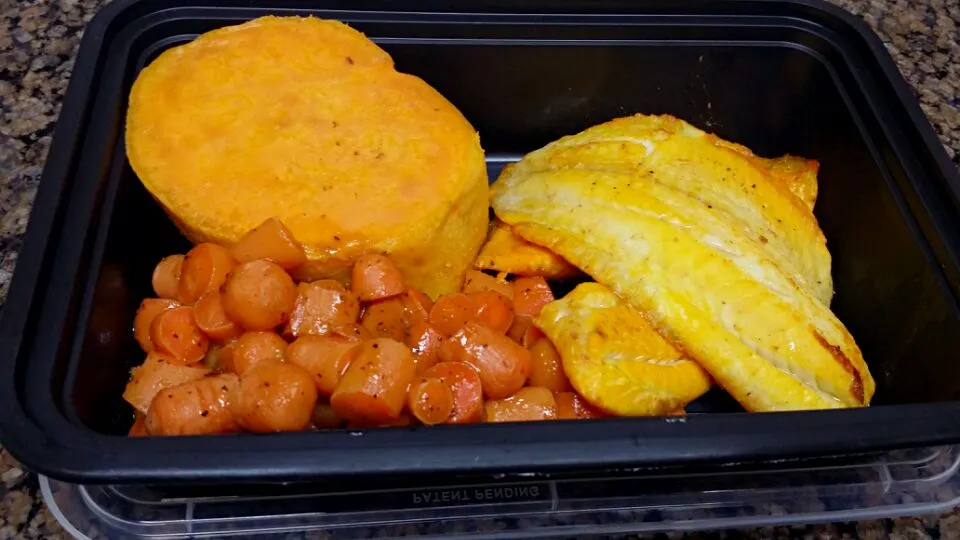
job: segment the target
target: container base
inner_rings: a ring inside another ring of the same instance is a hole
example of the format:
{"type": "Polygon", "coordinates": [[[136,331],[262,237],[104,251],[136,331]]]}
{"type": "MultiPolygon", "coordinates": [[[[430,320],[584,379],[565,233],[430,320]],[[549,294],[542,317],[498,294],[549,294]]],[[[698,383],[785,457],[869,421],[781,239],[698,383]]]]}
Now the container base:
{"type": "Polygon", "coordinates": [[[960,503],[960,445],[890,453],[857,463],[809,466],[797,462],[763,470],[715,470],[683,475],[635,475],[628,472],[579,478],[517,477],[470,484],[419,485],[383,490],[333,490],[312,484],[278,484],[238,487],[153,488],[148,486],[78,486],[40,477],[41,494],[55,517],[75,538],[208,538],[302,534],[304,538],[393,538],[406,537],[492,539],[559,537],[710,530],[852,521],[943,513],[960,503]]]}

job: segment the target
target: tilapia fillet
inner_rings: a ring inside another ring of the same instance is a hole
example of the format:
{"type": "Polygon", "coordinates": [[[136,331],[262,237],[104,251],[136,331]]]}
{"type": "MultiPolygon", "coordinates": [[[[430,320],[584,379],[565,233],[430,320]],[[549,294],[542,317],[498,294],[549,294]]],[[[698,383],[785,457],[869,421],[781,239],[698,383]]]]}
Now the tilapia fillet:
{"type": "MultiPolygon", "coordinates": [[[[818,247],[822,235],[807,207],[769,175],[756,172],[755,165],[736,151],[716,146],[729,154],[722,158],[752,181],[765,197],[744,197],[744,185],[718,178],[712,167],[697,166],[697,156],[661,158],[658,167],[609,166],[593,161],[571,160],[567,166],[553,161],[547,147],[529,164],[526,159],[505,172],[493,186],[493,206],[498,216],[525,239],[554,251],[618,294],[646,316],[661,333],[699,363],[710,375],[749,411],[766,411],[854,407],[869,404],[875,384],[851,335],[829,309],[824,288],[816,285],[829,279],[829,253],[822,273],[823,258],[818,247]],[[789,211],[790,219],[767,212],[771,206],[789,211]],[[770,249],[773,234],[784,241],[783,249],[770,249]],[[792,253],[786,248],[796,243],[806,251],[792,253]],[[779,221],[795,220],[781,229],[771,223],[779,221]],[[757,205],[752,209],[741,209],[739,205],[757,205]]],[[[622,163],[612,156],[604,163],[622,163]]],[[[656,144],[646,158],[657,153],[656,144]]]]}
{"type": "Polygon", "coordinates": [[[597,283],[582,283],[564,297],[546,305],[535,321],[562,353],[563,368],[577,392],[593,405],[618,416],[647,416],[664,415],[684,407],[707,391],[712,383],[708,374],[695,362],[684,355],[661,336],[640,313],[607,288],[597,283]]]}
{"type": "Polygon", "coordinates": [[[558,140],[525,156],[522,161],[505,168],[497,183],[509,183],[512,177],[539,171],[570,169],[589,169],[643,176],[660,185],[683,192],[700,202],[704,207],[742,231],[745,238],[759,244],[768,257],[796,282],[829,307],[832,297],[831,258],[823,235],[811,211],[816,197],[816,162],[789,156],[771,160],[756,157],[745,147],[719,139],[673,117],[638,115],[611,121],[558,140]]]}

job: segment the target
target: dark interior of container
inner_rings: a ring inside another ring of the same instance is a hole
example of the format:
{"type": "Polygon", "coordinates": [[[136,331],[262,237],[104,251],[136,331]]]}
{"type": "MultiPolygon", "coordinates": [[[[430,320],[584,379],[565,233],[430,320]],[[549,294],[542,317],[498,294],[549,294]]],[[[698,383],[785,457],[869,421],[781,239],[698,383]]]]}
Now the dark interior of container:
{"type": "MultiPolygon", "coordinates": [[[[420,76],[451,100],[476,127],[491,161],[491,180],[502,162],[557,138],[619,116],[637,113],[669,113],[769,157],[789,153],[820,160],[820,196],[815,210],[832,254],[836,295],[832,307],[857,340],[877,382],[874,405],[954,400],[960,397],[960,328],[952,299],[920,233],[906,211],[898,186],[910,181],[902,170],[884,168],[879,160],[890,144],[856,105],[858,89],[846,87],[845,66],[827,43],[812,42],[809,49],[795,43],[695,41],[512,43],[485,39],[440,43],[401,37],[415,31],[399,23],[357,23],[370,37],[380,38],[400,69],[420,76]]],[[[67,415],[97,432],[124,434],[132,419],[132,409],[120,398],[131,368],[144,360],[130,329],[139,300],[150,294],[151,269],[162,256],[187,250],[189,246],[132,174],[118,141],[112,169],[105,168],[103,183],[118,182],[114,198],[107,197],[99,222],[108,224],[101,260],[93,260],[93,300],[79,351],[73,354],[63,394],[67,415]]],[[[127,90],[139,65],[162,48],[188,39],[195,33],[227,22],[178,22],[177,30],[161,27],[141,39],[128,67],[127,90]]],[[[719,391],[690,406],[689,412],[738,411],[738,405],[719,391]]],[[[476,31],[465,25],[454,37],[473,38],[476,31]]],[[[567,35],[599,30],[565,29],[567,35]]],[[[113,112],[122,120],[124,103],[113,112]]]]}

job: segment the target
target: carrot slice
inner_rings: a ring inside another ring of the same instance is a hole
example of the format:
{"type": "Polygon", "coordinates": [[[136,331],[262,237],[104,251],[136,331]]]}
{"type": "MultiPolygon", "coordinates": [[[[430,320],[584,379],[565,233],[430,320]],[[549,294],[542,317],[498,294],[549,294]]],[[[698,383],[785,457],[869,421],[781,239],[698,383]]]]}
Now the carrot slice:
{"type": "Polygon", "coordinates": [[[240,432],[240,427],[228,409],[228,400],[231,393],[236,391],[238,380],[234,374],[222,374],[217,376],[201,379],[161,391],[152,401],[145,420],[147,434],[158,436],[215,434],[240,432]]]}
{"type": "Polygon", "coordinates": [[[240,263],[261,259],[269,260],[287,271],[307,262],[307,256],[302,246],[294,237],[291,231],[276,217],[271,217],[242,237],[230,248],[231,255],[240,263]]]}
{"type": "Polygon", "coordinates": [[[405,320],[408,326],[419,320],[427,320],[429,317],[429,313],[432,308],[433,303],[429,297],[424,293],[412,287],[408,287],[405,293],[400,296],[401,302],[403,303],[405,320]]]}
{"type": "Polygon", "coordinates": [[[365,328],[356,323],[334,327],[330,331],[329,335],[342,337],[352,340],[363,340],[372,339],[376,337],[365,328]]]}
{"type": "Polygon", "coordinates": [[[151,402],[156,394],[164,389],[202,378],[211,371],[203,366],[185,366],[178,364],[170,357],[159,353],[155,352],[148,354],[143,364],[132,369],[130,380],[127,384],[122,397],[142,414],[146,414],[151,402]]]}
{"type": "Polygon", "coordinates": [[[178,288],[177,299],[184,304],[193,304],[206,292],[217,290],[226,282],[227,276],[236,265],[236,261],[226,248],[212,243],[201,243],[190,250],[183,260],[178,288]]]}
{"type": "Polygon", "coordinates": [[[210,291],[202,296],[194,306],[194,313],[198,327],[212,340],[222,342],[239,337],[243,332],[242,328],[231,320],[227,315],[223,307],[222,296],[219,291],[210,291]]]}
{"type": "Polygon", "coordinates": [[[389,258],[381,254],[366,254],[359,257],[354,264],[352,272],[352,292],[363,302],[375,301],[399,295],[405,291],[402,275],[400,271],[389,258]]]}
{"type": "Polygon", "coordinates": [[[510,328],[507,332],[508,337],[527,348],[532,347],[535,343],[541,339],[546,339],[546,335],[538,327],[534,325],[532,317],[523,315],[516,315],[510,328]]]}
{"type": "Polygon", "coordinates": [[[523,334],[520,341],[520,344],[529,349],[536,343],[541,340],[547,338],[543,331],[534,324],[528,327],[523,334]]]}
{"type": "Polygon", "coordinates": [[[300,283],[297,287],[297,296],[287,328],[290,335],[295,338],[305,335],[324,335],[332,332],[335,327],[346,327],[356,323],[360,312],[360,306],[356,296],[335,280],[319,280],[308,283],[300,283]]]}
{"type": "Polygon", "coordinates": [[[530,372],[530,352],[507,337],[475,321],[469,321],[449,340],[453,345],[457,359],[469,364],[476,369],[482,382],[483,392],[489,399],[500,399],[510,396],[523,386],[530,372]]]}
{"type": "Polygon", "coordinates": [[[258,363],[241,376],[238,389],[229,396],[229,410],[238,423],[245,429],[255,432],[279,432],[304,430],[310,426],[318,399],[317,391],[310,375],[303,368],[286,362],[266,361],[258,363]]]}
{"type": "Polygon", "coordinates": [[[285,354],[286,361],[304,368],[312,376],[318,392],[322,396],[331,396],[350,364],[360,352],[362,345],[361,341],[335,336],[321,336],[307,335],[299,338],[288,347],[285,354]]]}
{"type": "Polygon", "coordinates": [[[602,411],[594,407],[579,395],[571,391],[565,391],[561,392],[555,392],[554,396],[557,407],[557,419],[579,419],[602,418],[609,416],[602,411]]]}
{"type": "Polygon", "coordinates": [[[352,421],[369,422],[376,424],[388,422],[399,417],[406,400],[408,387],[414,378],[415,365],[412,355],[407,347],[401,343],[390,339],[379,338],[364,343],[357,356],[350,364],[331,397],[330,402],[335,412],[340,416],[352,421]]]}
{"type": "Polygon", "coordinates": [[[474,319],[477,315],[477,305],[466,295],[461,293],[444,296],[438,299],[434,304],[429,315],[429,321],[446,336],[454,335],[467,321],[474,319]]]}
{"type": "Polygon", "coordinates": [[[445,423],[458,424],[476,422],[482,419],[483,411],[483,401],[482,384],[478,373],[469,365],[459,362],[441,362],[422,372],[423,377],[439,379],[451,388],[453,396],[453,409],[445,423]]]}
{"type": "Polygon", "coordinates": [[[136,313],[134,321],[134,335],[136,340],[144,352],[151,352],[156,349],[150,336],[150,330],[152,323],[156,316],[163,312],[180,306],[181,304],[174,300],[159,298],[147,298],[142,301],[136,313]]]}
{"type": "Polygon", "coordinates": [[[155,317],[150,327],[150,337],[157,351],[169,355],[175,362],[185,365],[190,365],[202,361],[209,346],[209,340],[197,325],[194,313],[194,308],[190,306],[182,306],[164,311],[155,317]]]}
{"type": "Polygon", "coordinates": [[[288,344],[274,332],[266,331],[256,331],[245,333],[236,340],[231,357],[231,371],[242,376],[254,366],[265,361],[283,361],[288,344]]]}
{"type": "Polygon", "coordinates": [[[552,292],[545,279],[539,276],[523,277],[517,279],[514,283],[515,288],[514,299],[514,309],[517,314],[534,317],[539,314],[544,305],[555,300],[552,292]]]}
{"type": "Polygon", "coordinates": [[[225,283],[223,294],[223,306],[227,316],[245,330],[260,331],[271,330],[287,321],[294,308],[297,290],[291,277],[280,266],[265,260],[255,260],[238,265],[230,274],[225,283]]]}
{"type": "Polygon", "coordinates": [[[560,353],[549,339],[545,338],[539,340],[530,347],[531,361],[531,369],[528,382],[531,386],[544,387],[556,392],[570,391],[572,387],[563,369],[560,353]]]}
{"type": "Polygon", "coordinates": [[[512,325],[514,317],[514,312],[511,299],[497,292],[488,290],[471,293],[468,296],[474,303],[477,307],[477,318],[479,322],[501,333],[506,333],[512,325]]]}
{"type": "Polygon", "coordinates": [[[421,373],[439,361],[438,354],[438,350],[444,339],[442,333],[434,326],[426,320],[421,320],[414,323],[410,328],[407,336],[406,343],[413,353],[416,363],[416,369],[417,373],[421,373]]]}
{"type": "Polygon", "coordinates": [[[545,388],[532,386],[522,388],[511,396],[504,399],[488,401],[485,405],[486,421],[491,422],[513,422],[547,420],[557,419],[557,407],[553,393],[545,388]]]}
{"type": "Polygon", "coordinates": [[[475,292],[485,291],[489,290],[502,294],[508,298],[513,299],[514,295],[514,285],[503,279],[496,278],[478,270],[468,270],[465,279],[462,291],[467,294],[475,292]]]}
{"type": "Polygon", "coordinates": [[[376,337],[388,338],[402,342],[406,340],[407,326],[404,315],[404,306],[400,298],[388,298],[369,304],[365,309],[360,321],[360,325],[376,337]]]}
{"type": "Polygon", "coordinates": [[[512,323],[506,334],[509,337],[516,342],[522,344],[524,335],[533,324],[533,317],[522,315],[515,315],[512,323]]]}
{"type": "Polygon", "coordinates": [[[454,400],[452,389],[440,378],[421,378],[411,385],[408,397],[408,407],[413,416],[425,425],[433,425],[445,422],[453,412],[454,400]]]}
{"type": "Polygon", "coordinates": [[[156,266],[152,275],[152,288],[159,298],[176,299],[178,295],[178,290],[184,256],[185,255],[177,254],[163,258],[156,266]]]}

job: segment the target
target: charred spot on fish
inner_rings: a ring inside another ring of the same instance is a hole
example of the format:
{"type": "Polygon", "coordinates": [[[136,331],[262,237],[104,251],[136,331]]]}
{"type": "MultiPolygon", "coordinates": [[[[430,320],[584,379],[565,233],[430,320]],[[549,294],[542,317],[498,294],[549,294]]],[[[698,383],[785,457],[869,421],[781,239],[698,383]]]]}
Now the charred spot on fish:
{"type": "Polygon", "coordinates": [[[346,58],[346,62],[350,65],[354,65],[355,63],[351,56],[347,56],[346,58]]]}
{"type": "Polygon", "coordinates": [[[865,404],[864,388],[862,379],[860,373],[846,355],[842,351],[840,347],[832,344],[815,330],[811,329],[814,336],[823,348],[827,350],[836,361],[851,375],[853,380],[850,387],[850,391],[860,404],[865,404]]]}
{"type": "Polygon", "coordinates": [[[765,244],[769,243],[768,242],[768,240],[764,235],[760,235],[759,238],[760,243],[765,244]]]}

